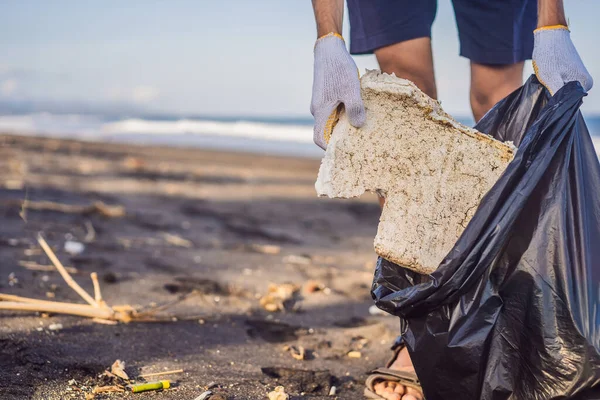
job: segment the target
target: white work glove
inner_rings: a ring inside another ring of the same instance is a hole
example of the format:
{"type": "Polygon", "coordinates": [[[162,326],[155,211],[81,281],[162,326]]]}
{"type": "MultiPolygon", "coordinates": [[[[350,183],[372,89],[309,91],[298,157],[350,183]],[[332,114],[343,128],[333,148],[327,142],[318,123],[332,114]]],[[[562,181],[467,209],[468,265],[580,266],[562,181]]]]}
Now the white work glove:
{"type": "Polygon", "coordinates": [[[347,50],[343,39],[339,35],[329,34],[317,40],[314,51],[314,75],[312,97],[310,110],[315,119],[314,134],[314,141],[319,147],[326,149],[329,137],[337,116],[334,112],[340,104],[343,104],[351,124],[356,127],[362,126],[365,121],[365,112],[361,96],[359,76],[357,67],[347,50]]]}
{"type": "Polygon", "coordinates": [[[585,91],[589,91],[593,85],[593,80],[583,63],[570,37],[570,32],[566,26],[559,25],[539,28],[534,31],[534,47],[532,59],[535,73],[539,80],[550,92],[553,95],[568,82],[575,81],[579,81],[585,91]]]}

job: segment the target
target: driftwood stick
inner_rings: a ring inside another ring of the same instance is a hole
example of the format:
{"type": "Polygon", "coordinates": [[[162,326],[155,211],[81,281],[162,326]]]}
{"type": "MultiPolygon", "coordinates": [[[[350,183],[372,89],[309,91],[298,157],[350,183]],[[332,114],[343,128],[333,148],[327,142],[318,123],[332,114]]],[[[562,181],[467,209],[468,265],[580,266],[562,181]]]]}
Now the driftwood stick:
{"type": "Polygon", "coordinates": [[[38,234],[37,240],[44,251],[48,257],[52,262],[59,272],[67,284],[76,292],[88,303],[93,306],[98,307],[98,303],[82,288],[73,279],[70,275],[42,236],[41,234],[38,234]]]}
{"type": "Polygon", "coordinates": [[[0,304],[0,310],[21,311],[27,311],[42,312],[75,315],[84,317],[106,319],[112,319],[121,320],[121,316],[113,314],[112,310],[105,308],[99,308],[89,305],[41,301],[36,303],[2,301],[0,304]]]}
{"type": "Polygon", "coordinates": [[[108,205],[100,201],[95,202],[89,205],[72,205],[59,203],[48,201],[32,201],[25,199],[21,204],[21,216],[25,219],[27,210],[53,211],[58,212],[78,214],[89,214],[96,213],[109,218],[116,218],[125,216],[126,212],[124,206],[114,205],[108,205]]]}
{"type": "MultiPolygon", "coordinates": [[[[32,298],[28,298],[14,295],[6,294],[0,294],[0,301],[18,302],[23,303],[32,303],[36,304],[49,303],[56,304],[57,302],[32,298]]],[[[64,303],[67,304],[72,304],[70,303],[64,303]]]]}
{"type": "MultiPolygon", "coordinates": [[[[57,271],[55,267],[51,265],[42,265],[32,261],[19,261],[18,264],[26,269],[36,271],[53,272],[57,271]]],[[[68,273],[74,274],[79,272],[75,267],[64,266],[68,273]]]]}
{"type": "Polygon", "coordinates": [[[90,275],[93,283],[94,288],[95,300],[98,306],[106,306],[106,304],[103,300],[99,283],[97,273],[93,271],[90,275]]]}
{"type": "Polygon", "coordinates": [[[144,377],[142,378],[151,377],[166,375],[181,373],[185,372],[184,371],[183,369],[179,369],[177,370],[173,370],[161,372],[144,374],[139,375],[139,377],[144,377]]]}

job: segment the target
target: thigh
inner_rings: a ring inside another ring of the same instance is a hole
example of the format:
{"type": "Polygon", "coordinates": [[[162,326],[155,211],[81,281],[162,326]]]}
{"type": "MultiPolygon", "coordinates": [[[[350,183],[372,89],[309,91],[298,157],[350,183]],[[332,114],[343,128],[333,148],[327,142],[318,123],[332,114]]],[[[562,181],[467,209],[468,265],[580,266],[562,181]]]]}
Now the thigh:
{"type": "Polygon", "coordinates": [[[433,98],[437,98],[431,43],[431,39],[426,37],[409,40],[376,49],[375,52],[380,68],[384,72],[390,74],[394,73],[398,77],[410,80],[425,93],[433,98]]]}
{"type": "Polygon", "coordinates": [[[431,36],[431,27],[437,11],[437,0],[347,0],[350,23],[350,50],[352,54],[370,54],[379,48],[413,39],[431,36]]]}
{"type": "Polygon", "coordinates": [[[483,64],[505,65],[514,64],[531,58],[533,47],[533,32],[537,23],[537,0],[453,0],[460,41],[460,54],[476,63],[483,64]]]}

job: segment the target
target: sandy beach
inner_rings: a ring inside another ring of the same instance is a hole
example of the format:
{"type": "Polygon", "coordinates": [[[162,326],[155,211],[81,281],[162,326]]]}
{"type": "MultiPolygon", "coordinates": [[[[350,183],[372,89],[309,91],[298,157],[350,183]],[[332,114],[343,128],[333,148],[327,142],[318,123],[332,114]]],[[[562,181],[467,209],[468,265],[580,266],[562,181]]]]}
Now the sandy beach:
{"type": "Polygon", "coordinates": [[[74,279],[89,292],[93,292],[90,272],[98,272],[104,298],[112,305],[125,304],[140,307],[177,302],[163,311],[168,321],[106,325],[81,317],[6,311],[0,313],[0,399],[83,399],[105,369],[117,359],[125,361],[129,376],[180,369],[185,372],[163,377],[173,381],[172,389],[144,394],[119,393],[95,396],[101,398],[196,399],[208,386],[223,399],[262,399],[277,386],[283,386],[292,399],[360,398],[367,371],[384,363],[398,326],[396,318],[369,314],[372,303],[369,292],[375,258],[372,247],[379,211],[374,195],[347,201],[316,198],[314,186],[319,160],[238,153],[99,143],[8,135],[0,136],[0,213],[0,293],[43,299],[83,303],[55,271],[35,271],[35,266],[52,266],[35,239],[40,231],[65,265],[75,268],[74,279]],[[23,207],[23,200],[33,203],[48,202],[86,207],[95,202],[124,207],[125,215],[110,218],[97,212],[66,212],[23,207]],[[258,302],[272,284],[294,283],[300,289],[282,312],[267,312],[258,302]],[[66,240],[85,244],[82,253],[70,254],[64,250],[66,240]],[[288,346],[306,349],[306,359],[294,359],[288,346]],[[336,386],[336,396],[328,396],[331,386],[336,386]]]}

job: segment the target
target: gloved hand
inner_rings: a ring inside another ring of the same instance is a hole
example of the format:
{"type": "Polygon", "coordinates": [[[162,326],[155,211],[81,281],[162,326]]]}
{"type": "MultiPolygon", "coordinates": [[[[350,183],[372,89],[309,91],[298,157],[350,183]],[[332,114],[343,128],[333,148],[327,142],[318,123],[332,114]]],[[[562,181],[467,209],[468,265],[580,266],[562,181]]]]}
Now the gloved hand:
{"type": "Polygon", "coordinates": [[[540,81],[550,92],[553,96],[562,86],[571,81],[579,81],[586,92],[593,87],[593,80],[583,63],[570,37],[570,32],[566,26],[560,25],[539,28],[534,31],[533,67],[536,75],[540,81]]]}
{"type": "Polygon", "coordinates": [[[315,119],[314,134],[314,141],[319,147],[326,149],[329,135],[336,120],[334,113],[339,105],[343,103],[351,124],[356,127],[362,126],[365,121],[365,112],[361,96],[359,76],[357,67],[347,50],[343,39],[339,35],[329,34],[317,40],[314,51],[314,75],[312,97],[310,110],[315,119]],[[327,140],[325,135],[327,130],[327,140]]]}

